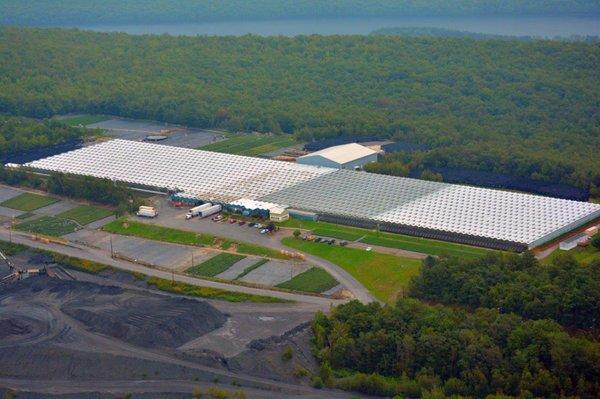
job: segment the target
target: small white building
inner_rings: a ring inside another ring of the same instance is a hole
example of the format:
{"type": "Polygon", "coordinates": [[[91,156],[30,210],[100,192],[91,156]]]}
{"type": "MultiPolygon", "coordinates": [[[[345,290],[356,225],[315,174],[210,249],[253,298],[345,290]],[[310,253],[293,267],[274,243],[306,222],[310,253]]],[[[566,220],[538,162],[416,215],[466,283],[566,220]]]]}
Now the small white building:
{"type": "Polygon", "coordinates": [[[577,236],[571,237],[559,243],[559,248],[566,251],[570,250],[576,247],[577,247],[580,242],[584,242],[588,240],[588,236],[585,234],[578,234],[577,236]]]}
{"type": "Polygon", "coordinates": [[[286,208],[282,207],[275,207],[270,209],[270,220],[274,222],[283,222],[289,220],[290,216],[288,211],[286,208]]]}
{"type": "Polygon", "coordinates": [[[374,150],[356,143],[350,143],[348,144],[340,145],[327,148],[297,158],[297,163],[308,165],[327,167],[341,169],[354,169],[361,168],[366,164],[372,162],[376,162],[378,158],[378,153],[374,150]]]}

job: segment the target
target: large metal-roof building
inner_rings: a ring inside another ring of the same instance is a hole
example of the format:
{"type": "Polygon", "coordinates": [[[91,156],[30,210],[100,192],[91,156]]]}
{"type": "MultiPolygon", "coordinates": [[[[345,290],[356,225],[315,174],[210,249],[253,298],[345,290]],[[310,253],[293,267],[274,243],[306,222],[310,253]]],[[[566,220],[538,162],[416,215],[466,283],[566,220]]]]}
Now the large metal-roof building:
{"type": "Polygon", "coordinates": [[[267,202],[319,214],[320,219],[357,226],[502,249],[524,250],[538,246],[600,217],[600,205],[513,192],[473,187],[291,163],[123,140],[113,140],[32,162],[25,165],[39,171],[86,175],[121,181],[137,187],[181,192],[202,200],[229,203],[242,199],[267,202]]]}
{"type": "Polygon", "coordinates": [[[308,165],[328,167],[340,169],[354,169],[361,168],[366,164],[372,162],[376,162],[378,158],[378,153],[370,148],[356,143],[350,143],[326,148],[297,158],[297,163],[308,165]]]}

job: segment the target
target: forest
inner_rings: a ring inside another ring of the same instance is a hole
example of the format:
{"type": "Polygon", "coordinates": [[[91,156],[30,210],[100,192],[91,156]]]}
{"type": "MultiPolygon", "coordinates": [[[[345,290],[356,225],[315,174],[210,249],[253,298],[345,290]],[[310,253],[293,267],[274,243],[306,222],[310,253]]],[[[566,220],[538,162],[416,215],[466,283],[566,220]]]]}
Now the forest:
{"type": "Polygon", "coordinates": [[[170,23],[185,23],[220,20],[333,17],[421,16],[442,15],[476,16],[485,15],[533,15],[600,14],[600,4],[593,0],[480,0],[476,1],[468,0],[252,0],[118,0],[91,1],[87,0],[39,0],[33,1],[11,0],[0,0],[0,24],[9,25],[58,26],[73,26],[81,24],[170,23]]]}
{"type": "Polygon", "coordinates": [[[51,146],[79,139],[91,133],[89,130],[65,126],[58,121],[45,119],[41,121],[29,118],[0,115],[0,159],[4,160],[8,158],[12,155],[19,155],[33,149],[51,146]]]}
{"type": "Polygon", "coordinates": [[[552,319],[565,326],[581,329],[594,329],[600,332],[600,257],[585,267],[568,255],[554,258],[549,265],[541,265],[530,252],[523,255],[489,255],[481,259],[469,260],[453,258],[438,260],[431,258],[424,262],[420,275],[411,280],[410,295],[426,301],[433,301],[450,305],[462,305],[473,309],[480,307],[497,309],[503,313],[515,313],[527,319],[552,319]]]}
{"type": "Polygon", "coordinates": [[[496,310],[480,308],[472,312],[440,305],[430,305],[411,299],[402,299],[394,306],[382,306],[376,303],[365,305],[355,301],[336,307],[330,315],[318,314],[313,323],[315,352],[322,363],[320,376],[313,378],[313,384],[333,386],[379,396],[416,398],[475,397],[504,398],[512,395],[524,398],[543,397],[562,397],[597,398],[600,394],[600,343],[572,336],[551,320],[525,320],[514,314],[502,314],[496,310]]]}
{"type": "Polygon", "coordinates": [[[415,38],[375,36],[215,37],[136,36],[55,29],[1,28],[0,33],[0,112],[43,118],[66,112],[98,113],[164,121],[203,127],[221,127],[233,131],[268,131],[294,134],[303,141],[341,136],[376,136],[426,145],[431,149],[426,158],[410,160],[434,165],[491,171],[541,180],[559,182],[587,188],[590,183],[600,186],[600,163],[596,162],[600,147],[600,73],[600,43],[533,42],[452,38],[415,38]]]}

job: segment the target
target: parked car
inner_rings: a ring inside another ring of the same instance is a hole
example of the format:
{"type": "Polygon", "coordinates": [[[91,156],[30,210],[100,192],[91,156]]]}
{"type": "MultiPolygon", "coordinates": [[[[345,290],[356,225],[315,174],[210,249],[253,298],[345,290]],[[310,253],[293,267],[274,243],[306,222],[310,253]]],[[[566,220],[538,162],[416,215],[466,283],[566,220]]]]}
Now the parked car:
{"type": "Polygon", "coordinates": [[[348,242],[346,241],[342,241],[338,244],[341,246],[345,246],[348,245],[348,242]]]}
{"type": "Polygon", "coordinates": [[[237,220],[235,219],[230,219],[229,222],[231,224],[233,224],[237,222],[237,220]]]}
{"type": "Polygon", "coordinates": [[[258,229],[262,229],[264,226],[262,224],[258,223],[253,227],[256,227],[258,229]]]}
{"type": "Polygon", "coordinates": [[[257,224],[254,222],[250,222],[248,225],[248,227],[253,227],[257,224]]]}
{"type": "Polygon", "coordinates": [[[265,228],[261,230],[260,233],[261,234],[266,234],[270,232],[271,231],[265,228]]]}
{"type": "Polygon", "coordinates": [[[247,223],[243,220],[241,220],[237,223],[241,226],[242,226],[247,223]]]}
{"type": "Polygon", "coordinates": [[[318,237],[316,238],[315,238],[314,242],[321,242],[322,240],[322,238],[318,237]]]}

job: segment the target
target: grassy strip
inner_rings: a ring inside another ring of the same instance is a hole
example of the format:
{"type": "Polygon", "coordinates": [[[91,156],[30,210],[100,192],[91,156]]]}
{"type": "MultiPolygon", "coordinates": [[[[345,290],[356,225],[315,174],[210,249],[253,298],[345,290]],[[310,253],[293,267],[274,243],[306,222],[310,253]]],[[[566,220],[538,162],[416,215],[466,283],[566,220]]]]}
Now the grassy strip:
{"type": "Polygon", "coordinates": [[[581,264],[586,266],[590,264],[596,260],[600,260],[600,250],[597,249],[590,245],[586,247],[577,247],[567,252],[559,249],[555,250],[541,262],[544,264],[551,264],[555,258],[563,254],[567,253],[571,255],[581,264]]]}
{"type": "Polygon", "coordinates": [[[219,152],[242,155],[253,156],[272,151],[295,144],[293,137],[289,136],[250,135],[242,135],[229,138],[229,139],[215,143],[209,144],[200,148],[202,150],[219,152]]]}
{"type": "Polygon", "coordinates": [[[175,282],[164,279],[154,277],[150,277],[147,281],[147,284],[160,290],[177,294],[191,296],[200,297],[210,299],[223,300],[231,302],[243,302],[266,303],[287,303],[288,301],[281,299],[267,296],[263,296],[227,291],[219,289],[207,287],[200,287],[179,282],[175,282]]]}
{"type": "MultiPolygon", "coordinates": [[[[155,225],[142,223],[121,218],[109,223],[103,227],[104,230],[116,234],[132,236],[154,240],[186,245],[201,246],[213,246],[217,245],[223,249],[228,249],[235,243],[230,240],[206,234],[202,234],[189,231],[176,229],[155,225]]],[[[273,258],[286,259],[286,256],[275,250],[268,248],[246,243],[237,243],[237,252],[248,255],[254,255],[273,258]]]]}
{"type": "Polygon", "coordinates": [[[29,212],[49,205],[58,202],[59,200],[54,198],[31,193],[24,193],[0,203],[0,206],[2,206],[26,212],[29,212]]]}
{"type": "Polygon", "coordinates": [[[491,250],[471,246],[404,235],[377,231],[334,224],[325,222],[306,221],[293,218],[278,225],[282,227],[310,230],[317,235],[321,235],[345,240],[352,241],[364,236],[361,242],[367,244],[399,249],[433,255],[444,255],[461,257],[466,258],[474,258],[482,256],[490,252],[491,250]]]}
{"type": "Polygon", "coordinates": [[[412,277],[418,274],[421,266],[421,261],[419,260],[357,249],[304,241],[291,237],[287,237],[282,240],[283,245],[309,253],[327,260],[343,268],[365,286],[377,298],[388,303],[393,303],[398,297],[403,296],[407,284],[412,277]]]}
{"type": "Polygon", "coordinates": [[[70,117],[59,119],[58,120],[62,123],[69,126],[77,126],[82,125],[84,126],[100,122],[110,119],[112,119],[108,116],[102,115],[82,115],[78,116],[70,117]]]}
{"type": "Polygon", "coordinates": [[[338,285],[338,281],[333,278],[328,272],[320,268],[314,267],[306,271],[281,284],[277,285],[277,287],[287,289],[299,291],[320,293],[328,290],[338,285]]]}
{"type": "Polygon", "coordinates": [[[341,230],[337,229],[321,228],[317,228],[311,231],[313,234],[318,236],[334,238],[342,240],[351,241],[355,241],[364,236],[364,234],[359,234],[352,232],[348,232],[341,230]]]}
{"type": "Polygon", "coordinates": [[[30,217],[34,216],[34,213],[30,212],[25,212],[27,213],[24,213],[15,217],[15,219],[22,220],[26,219],[30,217]]]}
{"type": "Polygon", "coordinates": [[[81,225],[86,225],[97,220],[105,218],[114,214],[114,211],[106,208],[102,208],[88,205],[81,205],[66,211],[55,216],[60,218],[67,219],[75,221],[81,225]]]}
{"type": "Polygon", "coordinates": [[[239,275],[234,280],[238,280],[242,278],[251,272],[257,269],[268,262],[269,262],[269,260],[263,258],[254,264],[248,267],[239,275]]]}
{"type": "Polygon", "coordinates": [[[19,244],[12,243],[4,241],[0,241],[0,249],[5,255],[10,256],[16,255],[24,251],[27,247],[23,245],[19,244]]]}
{"type": "Polygon", "coordinates": [[[187,273],[197,276],[209,277],[213,277],[225,271],[239,261],[245,258],[245,256],[228,253],[221,253],[200,264],[192,267],[186,270],[187,273]]]}
{"type": "Polygon", "coordinates": [[[58,237],[63,235],[77,231],[79,229],[79,225],[73,221],[51,216],[42,216],[42,217],[15,225],[15,228],[19,230],[39,234],[58,237]]]}
{"type": "Polygon", "coordinates": [[[112,267],[104,264],[92,261],[70,256],[64,255],[56,252],[43,250],[41,252],[46,254],[50,256],[53,260],[55,262],[61,265],[81,271],[93,274],[97,274],[103,271],[112,269],[112,267]]]}

